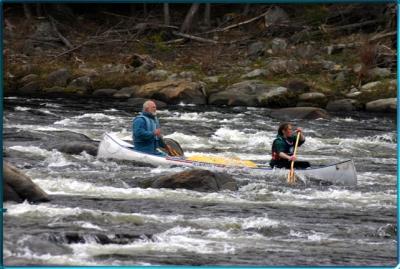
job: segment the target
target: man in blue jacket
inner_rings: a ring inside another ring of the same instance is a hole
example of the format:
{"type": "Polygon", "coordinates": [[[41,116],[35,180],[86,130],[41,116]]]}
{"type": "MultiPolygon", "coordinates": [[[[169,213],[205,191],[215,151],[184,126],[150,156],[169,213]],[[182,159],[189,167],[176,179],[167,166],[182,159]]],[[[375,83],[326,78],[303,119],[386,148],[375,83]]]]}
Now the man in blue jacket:
{"type": "Polygon", "coordinates": [[[151,154],[158,155],[166,155],[166,154],[157,150],[158,147],[166,148],[162,139],[160,125],[158,120],[156,116],[156,105],[153,101],[149,100],[143,104],[143,109],[142,113],[138,116],[134,118],[132,126],[134,146],[135,150],[151,154]]]}

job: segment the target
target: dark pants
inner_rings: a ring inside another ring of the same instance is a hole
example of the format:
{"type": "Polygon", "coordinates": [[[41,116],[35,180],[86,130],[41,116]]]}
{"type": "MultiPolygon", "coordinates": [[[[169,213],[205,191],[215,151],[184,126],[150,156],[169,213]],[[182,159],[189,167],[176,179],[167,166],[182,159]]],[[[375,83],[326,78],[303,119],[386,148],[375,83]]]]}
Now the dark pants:
{"type": "MultiPolygon", "coordinates": [[[[287,160],[273,160],[270,162],[270,166],[272,167],[281,168],[285,168],[290,169],[291,167],[291,162],[287,160]]],[[[294,168],[299,169],[305,169],[309,167],[310,167],[310,163],[306,161],[295,161],[294,164],[294,168]]]]}

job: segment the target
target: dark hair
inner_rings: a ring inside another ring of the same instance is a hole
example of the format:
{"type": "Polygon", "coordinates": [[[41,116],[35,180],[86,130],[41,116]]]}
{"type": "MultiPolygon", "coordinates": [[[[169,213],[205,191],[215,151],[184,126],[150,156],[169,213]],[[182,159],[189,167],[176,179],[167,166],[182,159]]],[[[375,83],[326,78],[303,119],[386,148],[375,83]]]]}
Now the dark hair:
{"type": "Polygon", "coordinates": [[[280,125],[278,130],[278,134],[282,136],[283,136],[283,130],[287,129],[290,125],[291,127],[291,123],[285,122],[281,124],[280,125]]]}

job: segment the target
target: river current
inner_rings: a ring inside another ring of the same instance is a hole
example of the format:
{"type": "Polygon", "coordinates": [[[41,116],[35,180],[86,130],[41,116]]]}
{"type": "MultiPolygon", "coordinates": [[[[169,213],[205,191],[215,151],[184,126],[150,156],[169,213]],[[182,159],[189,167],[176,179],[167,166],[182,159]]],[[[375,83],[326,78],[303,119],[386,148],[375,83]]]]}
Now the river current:
{"type": "MultiPolygon", "coordinates": [[[[38,204],[5,202],[7,211],[4,215],[4,261],[6,265],[268,265],[381,265],[394,266],[397,262],[397,176],[397,142],[396,119],[390,116],[363,113],[333,114],[331,119],[299,120],[293,122],[295,127],[303,127],[307,142],[299,149],[298,156],[318,165],[353,159],[357,170],[358,186],[339,186],[306,182],[292,186],[287,184],[284,177],[228,170],[239,183],[239,190],[208,193],[179,189],[143,189],[134,184],[138,179],[182,171],[186,169],[137,165],[126,161],[102,160],[83,152],[79,155],[71,155],[48,149],[35,142],[39,135],[67,131],[83,134],[99,142],[105,132],[116,132],[120,138],[131,139],[131,119],[139,111],[121,102],[53,99],[30,99],[18,97],[6,97],[4,101],[3,130],[3,151],[6,159],[21,170],[51,196],[51,202],[38,204]]],[[[271,145],[280,121],[268,117],[266,109],[241,107],[221,108],[179,105],[159,110],[158,114],[164,135],[179,141],[186,154],[210,154],[251,160],[263,164],[269,163],[271,145]]]]}

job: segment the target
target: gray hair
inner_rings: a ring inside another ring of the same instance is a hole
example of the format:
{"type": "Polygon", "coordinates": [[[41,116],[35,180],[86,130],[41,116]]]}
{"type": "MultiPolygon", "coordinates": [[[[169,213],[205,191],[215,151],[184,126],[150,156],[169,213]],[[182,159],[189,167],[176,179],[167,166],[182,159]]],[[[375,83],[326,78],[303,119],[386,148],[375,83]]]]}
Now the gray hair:
{"type": "Polygon", "coordinates": [[[143,105],[143,111],[144,111],[148,108],[150,103],[154,103],[152,102],[154,101],[148,100],[144,102],[143,105]]]}

